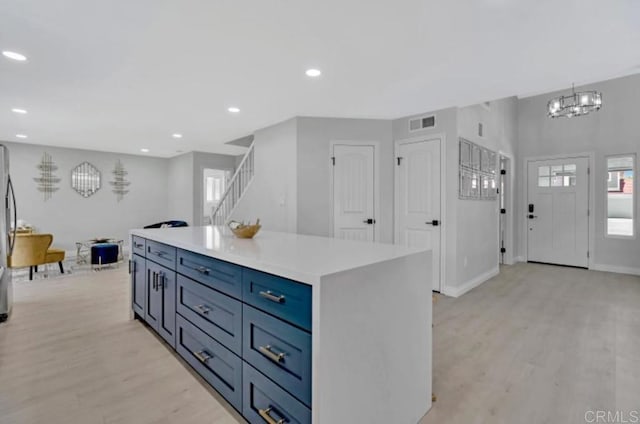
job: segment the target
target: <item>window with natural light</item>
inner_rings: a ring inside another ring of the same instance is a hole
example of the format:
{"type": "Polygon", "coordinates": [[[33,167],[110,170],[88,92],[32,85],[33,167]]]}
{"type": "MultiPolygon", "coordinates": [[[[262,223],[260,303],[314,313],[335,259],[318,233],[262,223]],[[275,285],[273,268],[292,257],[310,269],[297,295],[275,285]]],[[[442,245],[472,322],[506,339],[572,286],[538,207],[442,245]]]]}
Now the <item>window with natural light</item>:
{"type": "Polygon", "coordinates": [[[634,236],[634,181],[635,155],[607,157],[607,235],[612,236],[630,237],[634,236]]]}

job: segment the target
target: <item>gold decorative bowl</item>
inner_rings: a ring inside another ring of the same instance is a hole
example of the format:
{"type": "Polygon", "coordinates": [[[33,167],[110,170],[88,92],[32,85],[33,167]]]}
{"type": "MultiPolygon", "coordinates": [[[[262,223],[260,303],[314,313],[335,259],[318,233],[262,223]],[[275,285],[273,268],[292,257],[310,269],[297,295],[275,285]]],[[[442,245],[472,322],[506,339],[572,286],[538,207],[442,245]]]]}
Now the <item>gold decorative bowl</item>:
{"type": "Polygon", "coordinates": [[[244,222],[231,221],[227,224],[235,236],[239,238],[253,238],[257,234],[261,227],[259,218],[255,224],[244,224],[244,222]]]}

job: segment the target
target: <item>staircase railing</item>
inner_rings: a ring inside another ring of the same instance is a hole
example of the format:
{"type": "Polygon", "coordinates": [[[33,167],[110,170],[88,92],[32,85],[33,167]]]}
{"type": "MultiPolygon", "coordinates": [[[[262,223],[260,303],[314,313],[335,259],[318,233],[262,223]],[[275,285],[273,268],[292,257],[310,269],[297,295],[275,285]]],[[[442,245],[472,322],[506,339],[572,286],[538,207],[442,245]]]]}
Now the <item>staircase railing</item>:
{"type": "Polygon", "coordinates": [[[210,218],[211,224],[216,225],[225,225],[254,177],[254,143],[252,143],[229,182],[225,191],[217,205],[212,208],[212,212],[210,218]]]}

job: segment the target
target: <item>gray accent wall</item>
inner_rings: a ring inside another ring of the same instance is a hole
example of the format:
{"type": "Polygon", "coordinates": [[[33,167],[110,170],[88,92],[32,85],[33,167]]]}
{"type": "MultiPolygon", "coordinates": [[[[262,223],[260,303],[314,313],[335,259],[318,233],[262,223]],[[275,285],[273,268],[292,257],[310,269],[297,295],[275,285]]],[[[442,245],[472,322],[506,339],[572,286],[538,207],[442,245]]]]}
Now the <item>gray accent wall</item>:
{"type": "Polygon", "coordinates": [[[166,159],[45,146],[23,143],[1,142],[10,149],[10,171],[16,193],[18,217],[35,226],[38,232],[54,234],[54,246],[75,253],[75,242],[98,237],[111,237],[127,240],[129,230],[168,219],[172,216],[167,213],[168,192],[166,188],[167,181],[168,163],[166,159]],[[84,198],[72,189],[70,178],[72,168],[87,160],[102,172],[102,188],[89,198],[84,198]],[[54,174],[61,178],[60,189],[45,202],[33,178],[39,176],[36,166],[40,161],[44,152],[48,152],[59,169],[54,174]],[[131,182],[130,191],[119,203],[108,182],[113,179],[112,171],[119,158],[128,173],[127,178],[131,182]]]}
{"type": "Polygon", "coordinates": [[[295,118],[255,132],[254,145],[254,157],[255,177],[245,192],[243,197],[232,214],[231,218],[238,221],[253,222],[259,217],[264,229],[268,230],[290,232],[296,232],[297,228],[297,149],[297,121],[295,118]]]}
{"type": "Polygon", "coordinates": [[[385,120],[299,117],[297,121],[297,198],[298,202],[297,215],[297,233],[331,237],[333,233],[332,223],[333,207],[331,149],[331,142],[342,141],[365,141],[379,143],[380,186],[376,191],[379,195],[379,214],[376,218],[381,242],[393,243],[393,196],[394,190],[393,177],[393,143],[391,135],[391,121],[385,120]]]}
{"type": "MultiPolygon", "coordinates": [[[[640,273],[638,262],[640,255],[640,238],[637,234],[640,229],[638,222],[640,211],[636,200],[636,219],[635,223],[636,235],[635,239],[619,239],[605,237],[606,197],[606,156],[631,153],[640,156],[640,120],[637,116],[638,102],[640,95],[640,74],[578,87],[576,91],[595,90],[602,92],[603,104],[601,111],[585,116],[568,119],[551,119],[546,116],[547,101],[552,97],[570,92],[571,88],[558,92],[520,99],[518,103],[519,186],[517,202],[518,211],[516,227],[519,235],[519,255],[524,255],[526,240],[524,216],[526,203],[525,171],[525,158],[555,155],[567,155],[594,152],[595,162],[593,169],[594,193],[595,234],[593,234],[594,250],[591,254],[596,268],[640,273]]],[[[638,174],[637,162],[635,178],[638,174]]]]}

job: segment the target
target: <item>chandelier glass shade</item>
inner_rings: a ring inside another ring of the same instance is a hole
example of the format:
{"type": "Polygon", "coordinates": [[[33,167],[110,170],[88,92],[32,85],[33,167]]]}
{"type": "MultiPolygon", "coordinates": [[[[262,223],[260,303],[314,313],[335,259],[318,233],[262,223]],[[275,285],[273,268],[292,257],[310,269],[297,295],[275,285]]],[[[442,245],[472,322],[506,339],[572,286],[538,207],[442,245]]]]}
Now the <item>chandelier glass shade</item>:
{"type": "Polygon", "coordinates": [[[596,91],[590,91],[576,92],[574,88],[572,88],[572,94],[570,95],[553,98],[548,102],[548,116],[552,118],[565,117],[569,118],[588,114],[594,111],[598,111],[602,105],[602,94],[596,91]]]}

